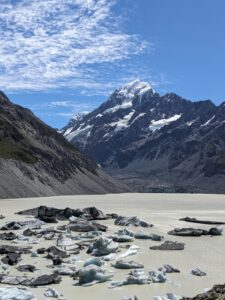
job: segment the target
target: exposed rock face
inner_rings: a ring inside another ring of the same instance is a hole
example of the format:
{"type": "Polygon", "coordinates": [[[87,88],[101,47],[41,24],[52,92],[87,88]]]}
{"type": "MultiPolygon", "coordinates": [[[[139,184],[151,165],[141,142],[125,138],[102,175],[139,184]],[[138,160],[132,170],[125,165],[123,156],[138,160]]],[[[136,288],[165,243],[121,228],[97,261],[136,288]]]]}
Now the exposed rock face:
{"type": "Polygon", "coordinates": [[[114,176],[127,183],[134,191],[147,192],[204,192],[225,193],[225,188],[224,184],[225,168],[225,102],[217,106],[209,100],[204,101],[192,102],[172,93],[161,96],[153,90],[149,84],[136,80],[115,91],[107,101],[81,119],[74,119],[61,131],[68,140],[94,159],[114,176]]]}
{"type": "Polygon", "coordinates": [[[45,196],[63,194],[72,194],[118,192],[122,191],[123,187],[108,176],[91,160],[85,155],[81,154],[78,150],[64,139],[63,136],[37,118],[30,110],[14,104],[1,92],[0,95],[0,192],[0,198],[19,197],[45,196]]]}

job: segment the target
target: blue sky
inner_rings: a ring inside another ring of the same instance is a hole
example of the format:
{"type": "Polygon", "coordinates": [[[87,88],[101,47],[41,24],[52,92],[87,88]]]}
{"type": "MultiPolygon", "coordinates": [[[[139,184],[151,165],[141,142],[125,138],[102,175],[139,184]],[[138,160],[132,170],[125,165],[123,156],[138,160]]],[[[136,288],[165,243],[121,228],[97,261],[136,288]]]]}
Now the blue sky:
{"type": "Polygon", "coordinates": [[[114,89],[138,77],[142,80],[149,81],[160,94],[173,91],[188,99],[197,100],[210,99],[218,104],[225,100],[225,20],[224,16],[225,8],[225,0],[79,0],[47,0],[43,1],[33,0],[0,0],[0,32],[1,36],[0,51],[0,88],[15,102],[32,109],[38,116],[53,127],[60,128],[65,125],[71,116],[81,111],[89,111],[93,109],[106,99],[114,89]]]}

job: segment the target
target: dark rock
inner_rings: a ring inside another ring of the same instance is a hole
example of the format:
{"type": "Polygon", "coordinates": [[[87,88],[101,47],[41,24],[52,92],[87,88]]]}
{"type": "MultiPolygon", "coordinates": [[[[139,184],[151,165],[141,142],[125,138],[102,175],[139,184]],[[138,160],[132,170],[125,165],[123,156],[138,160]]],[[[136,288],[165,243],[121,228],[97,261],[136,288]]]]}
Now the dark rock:
{"type": "Polygon", "coordinates": [[[45,248],[38,248],[37,251],[38,254],[43,254],[48,250],[45,248]]]}
{"type": "Polygon", "coordinates": [[[57,223],[57,221],[56,217],[59,210],[52,208],[51,208],[44,206],[40,206],[38,209],[38,216],[37,214],[38,219],[39,219],[47,223],[57,223]]]}
{"type": "Polygon", "coordinates": [[[222,235],[223,230],[221,229],[223,228],[219,228],[215,227],[216,228],[210,228],[210,231],[209,229],[208,234],[214,236],[218,236],[222,235]]]}
{"type": "Polygon", "coordinates": [[[36,235],[36,232],[28,228],[24,230],[23,233],[24,236],[28,236],[28,237],[36,235]]]}
{"type": "Polygon", "coordinates": [[[5,264],[7,264],[11,266],[16,265],[21,259],[21,254],[17,253],[8,253],[5,257],[0,260],[5,264]]]}
{"type": "Polygon", "coordinates": [[[225,222],[215,221],[201,220],[197,220],[199,219],[188,217],[184,217],[186,218],[182,218],[178,220],[183,221],[189,222],[202,224],[215,225],[224,225],[225,223],[225,222]]]}
{"type": "Polygon", "coordinates": [[[192,270],[191,269],[191,274],[196,276],[203,277],[201,276],[205,276],[208,275],[204,272],[197,268],[192,270]]]}
{"type": "Polygon", "coordinates": [[[17,238],[17,235],[12,232],[8,232],[10,233],[4,233],[0,234],[0,240],[10,240],[8,241],[13,240],[17,238]]]}
{"type": "Polygon", "coordinates": [[[173,230],[168,232],[168,234],[178,236],[191,236],[198,237],[204,235],[213,235],[217,236],[222,235],[223,230],[221,229],[223,228],[218,228],[214,227],[216,228],[211,228],[208,230],[192,228],[176,228],[173,230]]]}
{"type": "Polygon", "coordinates": [[[21,265],[17,267],[17,270],[21,272],[34,272],[36,269],[36,267],[32,265],[21,265]]]}
{"type": "Polygon", "coordinates": [[[20,247],[8,245],[0,245],[0,254],[18,253],[22,254],[26,254],[31,253],[32,246],[31,248],[31,246],[25,247],[20,247]]]}
{"type": "Polygon", "coordinates": [[[180,273],[180,270],[175,268],[170,265],[165,264],[165,265],[162,266],[164,267],[160,267],[159,270],[159,271],[167,273],[180,273]]]}
{"type": "Polygon", "coordinates": [[[69,256],[66,252],[61,250],[58,248],[54,246],[49,247],[47,250],[47,254],[48,252],[47,258],[53,259],[60,258],[65,258],[69,256]]]}
{"type": "Polygon", "coordinates": [[[53,284],[57,284],[61,282],[61,277],[60,277],[56,274],[53,274],[49,275],[43,275],[36,278],[32,280],[30,286],[37,287],[35,286],[40,286],[53,284]]]}
{"type": "Polygon", "coordinates": [[[12,221],[8,222],[3,226],[2,226],[1,230],[19,230],[25,227],[27,227],[31,229],[40,229],[44,222],[43,222],[39,220],[29,220],[25,221],[12,221]]]}
{"type": "MultiPolygon", "coordinates": [[[[104,220],[110,218],[110,215],[106,215],[100,210],[95,207],[89,207],[82,209],[84,210],[78,209],[73,209],[68,207],[64,209],[59,209],[51,207],[44,206],[40,206],[40,207],[32,209],[22,211],[18,212],[18,214],[25,215],[32,215],[47,223],[56,223],[58,219],[59,220],[64,220],[68,219],[73,216],[79,218],[85,218],[89,220],[104,220]]],[[[112,218],[114,216],[115,218],[115,214],[112,214],[112,218]]]]}
{"type": "Polygon", "coordinates": [[[208,233],[208,231],[207,230],[191,228],[175,228],[175,229],[168,232],[169,235],[184,236],[193,236],[198,237],[203,235],[207,235],[208,233]]]}
{"type": "Polygon", "coordinates": [[[12,222],[8,222],[6,225],[2,226],[1,230],[17,230],[21,229],[22,226],[17,222],[13,221],[12,222]]]}
{"type": "Polygon", "coordinates": [[[43,275],[38,277],[32,278],[30,278],[26,276],[14,276],[10,275],[0,274],[0,283],[4,284],[15,285],[29,286],[34,287],[48,285],[52,284],[56,284],[60,282],[61,281],[61,277],[60,277],[56,274],[47,275],[43,275]]]}
{"type": "Polygon", "coordinates": [[[225,300],[225,284],[220,284],[222,285],[216,285],[210,290],[202,294],[200,294],[192,298],[189,298],[185,297],[181,300],[225,300]]]}
{"type": "Polygon", "coordinates": [[[54,257],[52,258],[53,264],[54,266],[59,265],[60,265],[64,262],[63,261],[60,257],[54,257]]]}
{"type": "Polygon", "coordinates": [[[59,231],[60,230],[64,230],[69,229],[70,231],[81,232],[97,231],[101,231],[105,232],[107,230],[107,226],[91,221],[85,220],[86,219],[75,218],[77,219],[73,219],[68,225],[58,226],[59,231]]]}
{"type": "Polygon", "coordinates": [[[162,244],[157,246],[153,246],[149,248],[152,250],[184,250],[185,244],[183,243],[174,242],[170,241],[166,241],[162,244]]]}
{"type": "Polygon", "coordinates": [[[103,220],[108,219],[107,215],[106,215],[100,210],[95,207],[87,207],[89,208],[84,208],[83,210],[83,214],[89,218],[87,219],[94,220],[103,220]]]}

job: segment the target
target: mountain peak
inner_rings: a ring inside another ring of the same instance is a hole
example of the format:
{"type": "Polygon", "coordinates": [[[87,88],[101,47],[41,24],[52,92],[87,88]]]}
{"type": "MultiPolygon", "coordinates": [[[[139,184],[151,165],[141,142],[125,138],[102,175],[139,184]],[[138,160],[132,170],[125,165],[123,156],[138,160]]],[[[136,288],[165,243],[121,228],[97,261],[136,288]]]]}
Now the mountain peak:
{"type": "Polygon", "coordinates": [[[134,80],[123,86],[118,90],[118,94],[126,98],[133,98],[138,95],[139,96],[141,96],[147,92],[151,91],[154,95],[155,92],[151,85],[147,82],[142,81],[138,78],[134,80]]]}
{"type": "Polygon", "coordinates": [[[8,98],[4,93],[5,92],[0,91],[0,104],[5,104],[10,103],[9,99],[8,98]]]}

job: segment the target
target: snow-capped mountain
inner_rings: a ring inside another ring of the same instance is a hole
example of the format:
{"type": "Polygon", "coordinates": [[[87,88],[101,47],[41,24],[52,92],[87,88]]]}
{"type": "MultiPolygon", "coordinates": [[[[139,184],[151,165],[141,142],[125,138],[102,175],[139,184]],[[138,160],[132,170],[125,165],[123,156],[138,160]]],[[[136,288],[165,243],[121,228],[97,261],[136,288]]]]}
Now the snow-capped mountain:
{"type": "Polygon", "coordinates": [[[142,82],[137,79],[115,91],[102,105],[92,112],[77,119],[73,119],[62,131],[68,140],[93,158],[113,175],[129,184],[137,190],[142,191],[150,191],[154,190],[165,191],[209,191],[225,191],[225,187],[221,183],[225,178],[225,105],[216,106],[209,100],[196,102],[192,102],[172,93],[161,96],[146,82],[142,82]]]}

